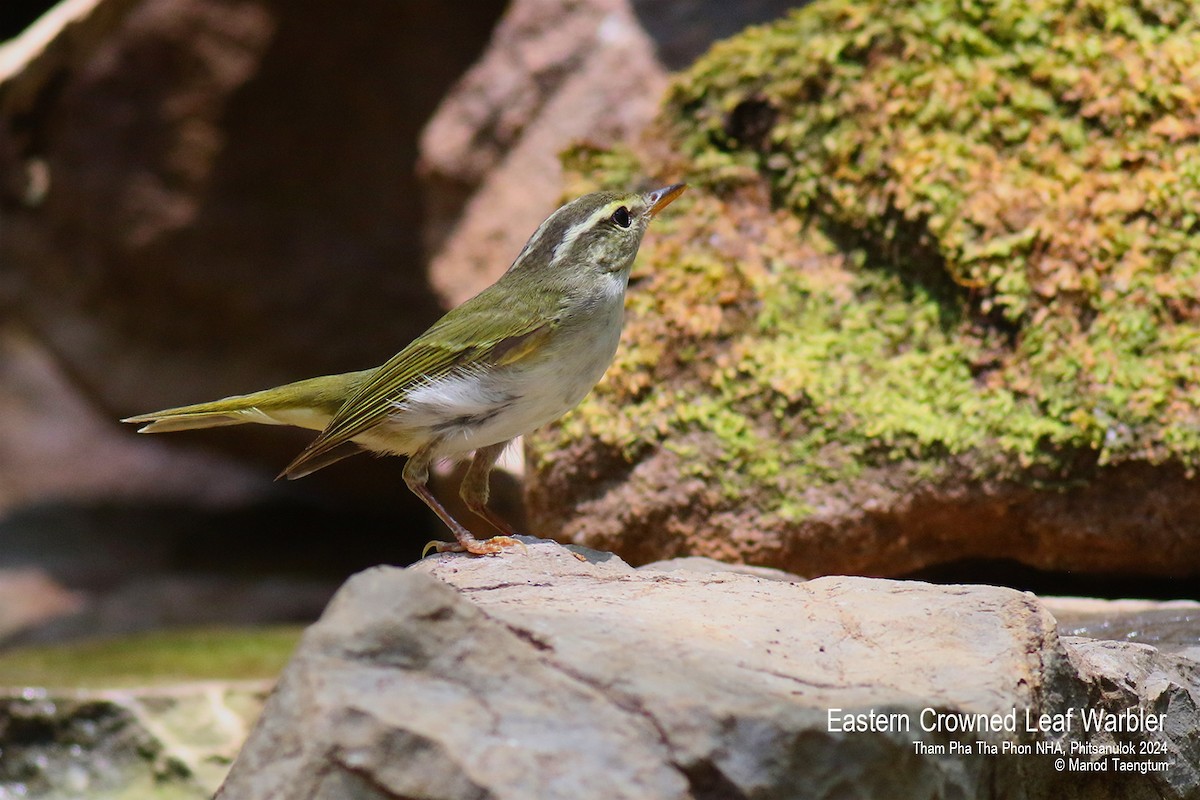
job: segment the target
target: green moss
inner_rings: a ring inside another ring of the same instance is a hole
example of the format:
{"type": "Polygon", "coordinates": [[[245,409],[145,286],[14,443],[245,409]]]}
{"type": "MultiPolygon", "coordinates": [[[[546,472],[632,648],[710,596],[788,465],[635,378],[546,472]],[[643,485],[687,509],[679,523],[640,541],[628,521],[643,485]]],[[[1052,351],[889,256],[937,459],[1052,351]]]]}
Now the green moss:
{"type": "Polygon", "coordinates": [[[563,193],[567,198],[602,189],[626,191],[640,182],[644,177],[639,159],[633,151],[620,145],[609,148],[601,148],[585,143],[578,143],[559,154],[569,184],[563,193]]]}
{"type": "Polygon", "coordinates": [[[166,630],[117,638],[19,648],[0,653],[0,686],[31,686],[61,688],[108,688],[153,685],[196,680],[223,679],[273,679],[279,674],[299,640],[301,628],[286,626],[265,628],[218,628],[166,630]]]}
{"type": "MultiPolygon", "coordinates": [[[[778,24],[750,30],[716,48],[677,83],[667,112],[680,145],[708,184],[719,187],[735,164],[767,176],[783,205],[836,231],[844,243],[865,248],[878,265],[911,282],[927,279],[959,290],[941,305],[965,316],[951,337],[963,342],[977,328],[1001,330],[1011,339],[985,392],[954,376],[972,357],[955,344],[934,352],[918,337],[907,365],[925,376],[912,384],[919,404],[950,391],[973,416],[956,435],[941,436],[949,447],[998,440],[1027,460],[1038,446],[1095,449],[1103,462],[1137,459],[1198,461],[1195,326],[1198,296],[1200,165],[1200,26],[1189,4],[1102,1],[1085,3],[817,3],[778,24]],[[1014,406],[1022,424],[993,425],[993,410],[1014,406]]],[[[875,427],[884,435],[912,426],[896,425],[881,403],[875,427]]],[[[915,298],[892,311],[920,313],[928,307],[915,298]]]]}
{"type": "MultiPolygon", "coordinates": [[[[1030,4],[824,1],[719,44],[675,82],[661,120],[662,137],[694,187],[647,239],[631,301],[627,342],[605,384],[547,443],[551,448],[586,435],[633,459],[660,442],[686,443],[685,470],[719,485],[725,498],[764,488],[780,519],[803,514],[805,489],[852,480],[874,466],[908,462],[916,479],[934,479],[950,461],[980,476],[1070,482],[1099,465],[1137,460],[1197,467],[1200,459],[1200,94],[1200,20],[1187,3],[1041,0],[1030,4]],[[746,188],[764,182],[778,210],[768,213],[746,188]]],[[[573,152],[568,163],[578,185],[629,182],[640,166],[623,150],[573,152]]]]}

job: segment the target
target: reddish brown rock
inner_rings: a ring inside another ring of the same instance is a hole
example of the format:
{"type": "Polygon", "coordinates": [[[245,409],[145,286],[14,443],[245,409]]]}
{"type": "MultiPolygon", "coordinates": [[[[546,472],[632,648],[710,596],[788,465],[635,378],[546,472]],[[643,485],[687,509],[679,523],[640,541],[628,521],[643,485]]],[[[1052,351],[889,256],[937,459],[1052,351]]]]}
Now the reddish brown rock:
{"type": "Polygon", "coordinates": [[[264,481],[250,470],[228,458],[170,447],[166,441],[137,441],[122,435],[115,425],[78,393],[47,351],[28,335],[9,325],[0,325],[0,464],[0,517],[20,508],[52,501],[82,502],[161,499],[188,497],[202,504],[223,505],[252,499],[264,481]]]}
{"type": "Polygon", "coordinates": [[[439,297],[450,306],[470,297],[506,270],[530,234],[562,199],[563,177],[558,154],[575,142],[601,145],[633,140],[654,116],[670,70],[682,68],[718,38],[731,35],[747,25],[774,19],[796,3],[779,0],[725,3],[712,0],[514,0],[497,27],[487,51],[448,95],[422,135],[420,167],[427,197],[426,246],[430,256],[430,280],[439,297]]]}
{"type": "Polygon", "coordinates": [[[774,567],[804,575],[858,574],[885,577],[907,576],[925,569],[967,561],[1012,562],[1050,573],[1083,573],[1186,579],[1200,573],[1200,557],[1195,546],[1195,520],[1200,518],[1200,500],[1193,481],[1182,470],[1130,464],[1097,472],[1094,483],[1053,492],[1017,483],[978,483],[963,479],[935,485],[915,481],[910,468],[876,469],[862,480],[835,487],[817,487],[800,497],[817,511],[798,523],[763,523],[753,495],[736,502],[719,500],[712,485],[697,478],[680,479],[686,468],[679,455],[665,446],[642,458],[635,467],[623,466],[601,447],[569,446],[543,465],[528,487],[531,530],[563,541],[617,552],[635,564],[683,556],[698,556],[774,567]],[[621,479],[595,480],[601,474],[620,475],[621,479]]]}
{"type": "Polygon", "coordinates": [[[430,266],[433,287],[449,306],[471,297],[506,269],[529,235],[560,202],[563,182],[557,154],[578,138],[611,144],[634,135],[653,117],[666,82],[666,71],[655,58],[653,42],[642,29],[626,0],[590,0],[580,3],[557,0],[517,0],[500,21],[487,52],[450,93],[421,136],[421,171],[425,178],[430,212],[427,243],[433,255],[430,266]]]}

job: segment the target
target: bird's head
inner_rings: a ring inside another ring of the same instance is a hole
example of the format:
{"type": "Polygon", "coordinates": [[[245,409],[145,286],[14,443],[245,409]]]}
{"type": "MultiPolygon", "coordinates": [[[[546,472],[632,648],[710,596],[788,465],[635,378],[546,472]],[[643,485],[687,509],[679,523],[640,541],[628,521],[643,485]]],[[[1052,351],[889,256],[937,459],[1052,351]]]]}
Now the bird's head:
{"type": "Polygon", "coordinates": [[[558,209],[533,234],[512,266],[510,272],[538,271],[547,273],[547,277],[564,273],[595,272],[608,273],[629,272],[644,234],[652,218],[683,193],[687,185],[681,183],[643,193],[600,191],[581,196],[558,209]]]}

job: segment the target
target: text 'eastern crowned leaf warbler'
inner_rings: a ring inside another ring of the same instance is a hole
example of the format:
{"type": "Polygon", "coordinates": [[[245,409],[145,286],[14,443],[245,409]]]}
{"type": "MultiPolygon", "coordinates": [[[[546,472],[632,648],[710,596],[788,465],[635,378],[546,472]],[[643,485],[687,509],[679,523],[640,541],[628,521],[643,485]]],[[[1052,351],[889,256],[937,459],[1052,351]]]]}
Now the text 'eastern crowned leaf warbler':
{"type": "Polygon", "coordinates": [[[439,543],[436,549],[486,554],[517,543],[512,528],[487,506],[490,470],[510,440],[554,421],[576,406],[598,382],[614,358],[623,324],[625,293],[632,265],[650,220],[684,191],[684,183],[644,193],[597,192],[580,197],[556,210],[533,234],[508,270],[498,281],[448,313],[393,358],[376,369],[309,379],[254,393],[132,417],[124,422],[146,423],[139,432],[149,433],[250,423],[291,425],[321,431],[316,438],[279,476],[298,478],[362,450],[409,456],[403,475],[407,484],[451,529],[458,544],[439,543]],[[474,452],[459,492],[466,505],[505,535],[481,541],[454,519],[426,487],[431,465],[440,459],[457,459],[474,452]]]}

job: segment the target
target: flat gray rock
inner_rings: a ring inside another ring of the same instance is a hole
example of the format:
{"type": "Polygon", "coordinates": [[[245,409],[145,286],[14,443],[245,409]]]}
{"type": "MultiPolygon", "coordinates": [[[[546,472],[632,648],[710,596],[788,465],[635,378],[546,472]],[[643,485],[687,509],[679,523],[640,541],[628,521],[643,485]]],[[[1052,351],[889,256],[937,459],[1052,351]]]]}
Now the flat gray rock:
{"type": "MultiPolygon", "coordinates": [[[[351,578],[306,636],[218,796],[224,800],[288,798],[601,798],[1186,797],[1200,787],[1188,768],[1164,774],[1085,774],[1055,771],[1053,755],[982,754],[977,739],[996,747],[1069,743],[1084,734],[924,731],[921,723],[991,714],[1052,715],[1086,707],[1139,708],[1140,693],[1103,696],[1103,678],[1126,665],[1072,652],[1058,638],[1055,621],[1034,596],[1006,589],[839,577],[794,583],[729,572],[635,570],[615,557],[528,539],[527,548],[492,557],[435,556],[407,569],[375,568],[351,578]],[[951,741],[973,745],[971,754],[950,753],[951,741]]],[[[1198,745],[1187,702],[1200,697],[1195,673],[1178,670],[1186,661],[1139,652],[1142,667],[1169,677],[1153,697],[1169,699],[1167,732],[1124,738],[1159,742],[1177,762],[1198,745]]]]}

